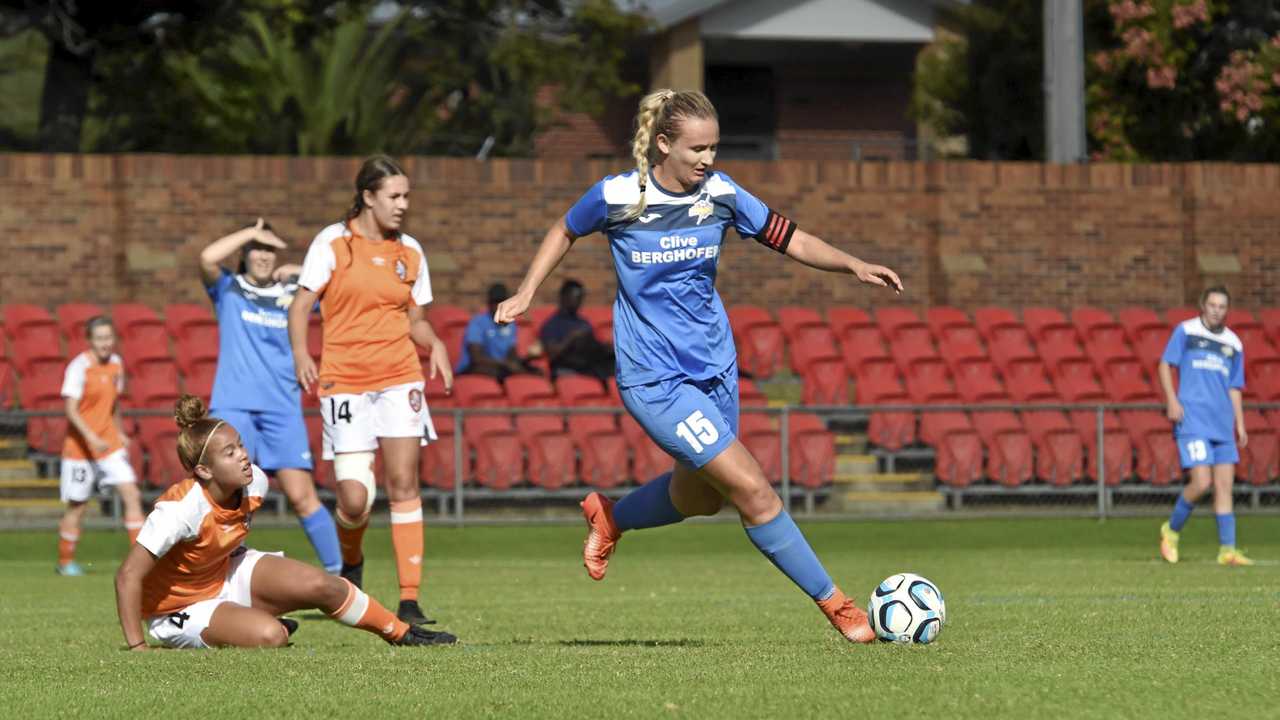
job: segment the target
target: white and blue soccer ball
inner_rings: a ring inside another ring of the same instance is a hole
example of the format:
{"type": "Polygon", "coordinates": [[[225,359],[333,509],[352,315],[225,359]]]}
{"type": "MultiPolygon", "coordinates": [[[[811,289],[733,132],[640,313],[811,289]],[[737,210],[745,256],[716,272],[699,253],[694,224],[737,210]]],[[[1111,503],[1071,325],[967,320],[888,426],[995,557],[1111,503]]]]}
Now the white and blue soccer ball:
{"type": "Polygon", "coordinates": [[[880,641],[902,644],[927,644],[936,639],[945,621],[945,604],[942,593],[934,583],[919,575],[908,573],[899,573],[891,576],[878,585],[872,593],[868,608],[868,614],[871,625],[880,641]]]}

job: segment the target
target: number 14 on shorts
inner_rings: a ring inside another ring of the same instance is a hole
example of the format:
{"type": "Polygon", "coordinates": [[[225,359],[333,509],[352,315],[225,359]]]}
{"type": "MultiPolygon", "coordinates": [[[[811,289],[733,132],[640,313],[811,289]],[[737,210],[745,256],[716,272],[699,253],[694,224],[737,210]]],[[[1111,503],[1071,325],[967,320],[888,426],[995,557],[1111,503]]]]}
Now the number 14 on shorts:
{"type": "Polygon", "coordinates": [[[686,441],[696,453],[702,453],[706,446],[714,444],[719,438],[719,433],[712,422],[704,416],[703,411],[699,410],[694,412],[683,421],[677,424],[676,429],[677,436],[686,441]]]}

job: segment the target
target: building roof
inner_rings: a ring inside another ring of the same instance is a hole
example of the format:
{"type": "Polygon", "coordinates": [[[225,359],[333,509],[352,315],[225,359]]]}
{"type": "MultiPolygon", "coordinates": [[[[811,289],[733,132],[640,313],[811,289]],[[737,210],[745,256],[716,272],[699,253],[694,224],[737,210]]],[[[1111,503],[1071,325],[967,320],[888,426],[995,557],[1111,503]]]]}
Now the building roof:
{"type": "Polygon", "coordinates": [[[699,18],[703,37],[759,39],[903,42],[931,42],[934,34],[934,15],[938,7],[960,3],[967,4],[968,0],[641,0],[640,7],[653,17],[659,27],[664,29],[693,18],[699,18]]]}

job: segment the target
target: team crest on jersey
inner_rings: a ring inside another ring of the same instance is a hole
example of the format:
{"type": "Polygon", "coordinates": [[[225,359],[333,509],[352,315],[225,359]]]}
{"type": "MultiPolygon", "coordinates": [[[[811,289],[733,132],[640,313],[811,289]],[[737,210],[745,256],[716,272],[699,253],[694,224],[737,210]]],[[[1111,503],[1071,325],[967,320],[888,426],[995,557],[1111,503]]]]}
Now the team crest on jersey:
{"type": "Polygon", "coordinates": [[[290,306],[293,298],[293,294],[283,294],[277,298],[275,304],[282,309],[288,309],[290,306]]]}
{"type": "Polygon", "coordinates": [[[704,194],[689,208],[688,215],[697,219],[697,224],[699,224],[713,214],[714,208],[709,196],[704,194]]]}
{"type": "Polygon", "coordinates": [[[1232,357],[1234,350],[1231,346],[1225,346],[1222,348],[1222,352],[1225,357],[1232,357]]]}
{"type": "Polygon", "coordinates": [[[395,265],[395,271],[398,278],[403,281],[407,278],[407,267],[403,261],[397,258],[395,265]]]}
{"type": "Polygon", "coordinates": [[[414,413],[420,412],[422,408],[423,398],[422,392],[415,388],[410,390],[408,397],[408,401],[414,413]]]}

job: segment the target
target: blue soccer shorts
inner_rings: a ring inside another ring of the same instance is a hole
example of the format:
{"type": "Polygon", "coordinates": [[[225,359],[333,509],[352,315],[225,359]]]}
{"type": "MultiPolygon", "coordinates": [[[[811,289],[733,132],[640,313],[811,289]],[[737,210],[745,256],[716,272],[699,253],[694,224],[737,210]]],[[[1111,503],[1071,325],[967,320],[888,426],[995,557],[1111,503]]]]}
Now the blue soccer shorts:
{"type": "Polygon", "coordinates": [[[1234,441],[1223,441],[1191,436],[1182,436],[1174,438],[1178,447],[1182,468],[1186,469],[1197,466],[1210,466],[1224,464],[1235,464],[1239,462],[1239,455],[1237,447],[1234,441]]]}
{"type": "Polygon", "coordinates": [[[734,440],[738,432],[739,409],[738,368],[735,363],[719,375],[703,380],[673,378],[650,384],[621,388],[620,393],[624,405],[655,443],[679,462],[695,469],[701,468],[728,447],[734,440]]]}
{"type": "Polygon", "coordinates": [[[290,411],[258,411],[223,409],[211,409],[209,415],[232,425],[239,433],[245,448],[252,462],[268,472],[286,469],[312,470],[313,464],[306,427],[300,406],[290,411]]]}

